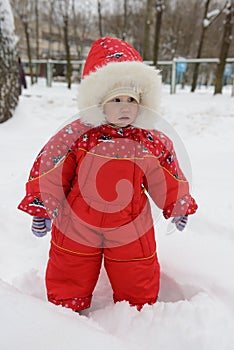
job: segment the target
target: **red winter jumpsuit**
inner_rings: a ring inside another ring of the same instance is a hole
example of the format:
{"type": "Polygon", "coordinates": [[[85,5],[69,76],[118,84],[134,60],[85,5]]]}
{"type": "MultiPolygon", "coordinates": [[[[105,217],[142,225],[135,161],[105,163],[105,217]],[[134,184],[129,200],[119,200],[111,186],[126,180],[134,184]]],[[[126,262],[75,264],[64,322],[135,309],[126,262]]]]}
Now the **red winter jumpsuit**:
{"type": "Polygon", "coordinates": [[[52,232],[51,247],[46,276],[48,298],[51,302],[78,310],[86,309],[90,306],[93,291],[97,282],[103,258],[105,267],[114,293],[114,301],[126,300],[132,305],[136,305],[140,308],[145,303],[154,304],[158,296],[160,271],[157,258],[153,224],[149,202],[145,192],[147,191],[166,217],[192,214],[196,211],[197,205],[189,193],[189,186],[180,169],[170,140],[163,134],[157,131],[149,131],[132,127],[120,128],[104,125],[91,129],[77,121],[67,126],[48,142],[38,156],[31,171],[27,186],[27,194],[18,207],[32,215],[54,218],[52,232]]]}

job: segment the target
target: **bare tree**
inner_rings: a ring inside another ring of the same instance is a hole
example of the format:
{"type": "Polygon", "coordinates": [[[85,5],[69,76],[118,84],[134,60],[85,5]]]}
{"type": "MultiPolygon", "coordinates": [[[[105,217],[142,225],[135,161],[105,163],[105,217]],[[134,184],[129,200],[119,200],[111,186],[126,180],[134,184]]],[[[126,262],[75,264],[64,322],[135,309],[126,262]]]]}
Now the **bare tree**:
{"type": "Polygon", "coordinates": [[[26,40],[27,52],[28,59],[29,65],[30,76],[31,80],[31,84],[33,84],[34,83],[33,74],[32,57],[30,41],[30,21],[32,17],[32,7],[33,3],[29,0],[11,0],[12,7],[16,13],[22,24],[26,40]]]}
{"type": "MultiPolygon", "coordinates": [[[[10,0],[16,4],[14,8],[22,8],[22,4],[27,2],[32,4],[28,17],[28,26],[32,46],[36,47],[36,26],[35,3],[38,1],[39,26],[41,26],[39,33],[40,39],[47,41],[48,49],[48,57],[52,57],[52,42],[57,42],[53,56],[61,59],[66,53],[66,60],[69,56],[72,43],[79,58],[83,57],[82,50],[100,35],[109,34],[124,38],[127,32],[127,40],[142,54],[144,59],[151,60],[155,57],[155,64],[158,59],[169,60],[175,56],[190,57],[196,57],[201,35],[201,26],[198,19],[204,19],[204,7],[208,0],[142,0],[121,0],[112,2],[108,0],[39,0],[33,1],[29,0],[10,0]],[[91,6],[91,1],[97,6],[98,2],[101,6],[101,33],[99,33],[98,12],[91,6]],[[60,6],[64,10],[67,3],[68,15],[64,16],[60,6]],[[35,38],[33,43],[31,37],[35,38]]],[[[205,28],[205,37],[200,55],[211,57],[219,55],[223,31],[222,16],[218,16],[223,6],[222,0],[209,0],[209,10],[203,24],[205,28]],[[212,30],[206,30],[211,27],[212,22],[212,30]]],[[[23,26],[16,21],[17,34],[20,41],[20,47],[26,48],[23,26]]],[[[188,65],[186,78],[190,80],[193,71],[192,66],[188,65]]],[[[234,46],[232,45],[229,50],[230,55],[234,55],[234,46]]],[[[35,49],[32,53],[35,59],[37,54],[35,49]]],[[[214,66],[210,66],[213,74],[214,66]]],[[[69,75],[69,64],[67,72],[69,75]]],[[[40,50],[40,55],[44,54],[40,50]]],[[[39,49],[42,50],[42,44],[39,49]]],[[[164,76],[168,78],[169,74],[164,76]]]]}
{"type": "Polygon", "coordinates": [[[72,0],[72,5],[73,23],[73,32],[75,45],[76,47],[77,57],[80,58],[81,52],[79,42],[80,44],[80,39],[79,34],[77,29],[79,22],[76,10],[75,1],[76,0],[72,0]]]}
{"type": "Polygon", "coordinates": [[[143,59],[146,60],[150,60],[151,58],[151,53],[150,36],[151,28],[153,21],[152,17],[153,11],[153,1],[155,0],[147,0],[146,5],[145,17],[144,22],[144,33],[143,52],[143,59]]]}
{"type": "Polygon", "coordinates": [[[217,67],[216,79],[215,88],[214,94],[222,93],[222,83],[224,70],[225,68],[226,60],[228,56],[229,48],[232,41],[232,30],[234,23],[234,2],[233,0],[231,1],[227,1],[226,4],[224,11],[226,13],[226,17],[224,23],[224,27],[223,36],[220,53],[219,59],[220,61],[217,67]]]}
{"type": "Polygon", "coordinates": [[[13,17],[10,6],[8,0],[0,0],[0,123],[5,121],[12,117],[14,111],[17,104],[20,93],[20,82],[19,69],[17,55],[17,51],[15,45],[14,24],[13,17]]]}
{"type": "Polygon", "coordinates": [[[127,0],[124,0],[124,9],[123,24],[122,39],[125,40],[127,35],[127,19],[128,15],[127,11],[128,5],[127,0]]]}
{"type": "MultiPolygon", "coordinates": [[[[211,1],[212,0],[206,0],[205,7],[204,15],[203,18],[201,34],[197,53],[196,58],[200,58],[201,56],[203,46],[206,32],[209,26],[219,17],[222,12],[221,10],[211,11],[209,14],[208,11],[209,5],[211,1]]],[[[194,92],[196,88],[197,81],[199,68],[199,63],[196,63],[194,67],[192,84],[191,88],[191,92],[194,92]]]]}
{"type": "MultiPolygon", "coordinates": [[[[38,4],[38,0],[35,0],[35,24],[36,40],[36,59],[39,60],[39,13],[38,4]]],[[[39,74],[39,66],[37,63],[36,68],[36,80],[37,82],[37,78],[39,74]]]]}
{"type": "MultiPolygon", "coordinates": [[[[190,55],[194,55],[193,51],[194,43],[198,39],[197,34],[198,30],[197,25],[197,18],[200,18],[201,15],[200,4],[197,0],[190,0],[189,2],[186,0],[181,0],[183,1],[176,2],[173,7],[169,8],[164,18],[164,24],[162,28],[162,32],[168,36],[163,40],[163,47],[167,48],[170,54],[169,58],[171,59],[175,56],[179,56],[186,57],[190,55]],[[191,27],[193,29],[191,32],[191,27]]],[[[164,52],[162,50],[162,55],[164,52]]]]}
{"type": "Polygon", "coordinates": [[[64,44],[66,56],[66,63],[67,61],[66,68],[66,78],[69,90],[71,87],[71,78],[72,72],[71,57],[70,52],[69,31],[69,22],[71,11],[71,1],[69,0],[57,0],[58,2],[58,7],[59,11],[58,13],[59,17],[62,21],[63,34],[64,44]]]}
{"type": "Polygon", "coordinates": [[[112,33],[116,36],[120,38],[122,37],[123,30],[123,17],[122,2],[117,1],[115,2],[114,3],[114,7],[112,11],[113,12],[108,12],[105,17],[105,26],[106,30],[104,30],[108,33],[112,33]]]}
{"type": "Polygon", "coordinates": [[[160,35],[162,20],[162,15],[165,8],[164,0],[156,0],[156,19],[155,28],[154,47],[154,54],[153,63],[155,67],[157,65],[158,57],[159,45],[160,39],[160,35]]]}
{"type": "Polygon", "coordinates": [[[51,52],[53,36],[53,29],[55,25],[54,20],[54,11],[55,1],[57,0],[46,0],[44,4],[43,2],[43,10],[47,12],[45,14],[46,20],[49,26],[48,41],[48,47],[47,58],[51,58],[51,52]]]}
{"type": "MultiPolygon", "coordinates": [[[[205,19],[206,21],[209,5],[211,0],[206,0],[205,7],[204,15],[203,17],[201,34],[197,53],[196,58],[200,58],[204,41],[206,31],[208,27],[205,24],[205,19]]],[[[199,65],[197,62],[194,67],[192,84],[191,88],[191,92],[194,92],[196,88],[197,81],[198,75],[199,65]]]]}
{"type": "Polygon", "coordinates": [[[98,0],[97,4],[98,12],[98,18],[99,34],[101,38],[103,36],[102,21],[102,9],[101,2],[102,1],[98,0]]]}

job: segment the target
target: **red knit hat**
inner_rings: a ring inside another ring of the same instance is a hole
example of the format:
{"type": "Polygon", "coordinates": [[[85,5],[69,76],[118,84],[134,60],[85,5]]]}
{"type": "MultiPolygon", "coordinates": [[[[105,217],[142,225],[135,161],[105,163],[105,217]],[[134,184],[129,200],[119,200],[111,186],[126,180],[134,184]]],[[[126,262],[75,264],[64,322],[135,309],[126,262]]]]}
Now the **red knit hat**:
{"type": "MultiPolygon", "coordinates": [[[[160,106],[161,78],[158,71],[151,67],[144,64],[140,54],[130,45],[126,42],[112,37],[103,37],[94,42],[87,57],[83,72],[82,79],[79,90],[78,104],[80,111],[95,106],[100,106],[110,92],[113,91],[119,92],[128,90],[131,97],[131,89],[133,92],[133,98],[137,94],[140,98],[141,105],[158,113],[160,106]]],[[[84,121],[92,124],[95,126],[103,123],[103,116],[97,112],[95,116],[90,114],[90,118],[86,112],[84,121]]],[[[136,126],[143,127],[147,127],[147,116],[140,115],[136,122],[136,126]]]]}
{"type": "Polygon", "coordinates": [[[104,37],[94,42],[92,46],[86,61],[83,72],[82,78],[84,78],[92,72],[98,71],[96,70],[106,65],[111,62],[139,61],[141,62],[143,61],[139,53],[131,46],[124,41],[114,38],[108,37],[104,37]]]}

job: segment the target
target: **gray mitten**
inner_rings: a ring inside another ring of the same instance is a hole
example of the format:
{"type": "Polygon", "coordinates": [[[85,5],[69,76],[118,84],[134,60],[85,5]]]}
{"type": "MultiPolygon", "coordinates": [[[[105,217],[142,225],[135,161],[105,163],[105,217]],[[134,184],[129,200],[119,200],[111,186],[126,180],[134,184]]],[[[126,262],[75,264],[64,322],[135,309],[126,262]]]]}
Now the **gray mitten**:
{"type": "Polygon", "coordinates": [[[188,216],[183,215],[181,216],[175,217],[172,219],[172,223],[175,223],[176,228],[180,231],[183,231],[188,221],[188,216]]]}

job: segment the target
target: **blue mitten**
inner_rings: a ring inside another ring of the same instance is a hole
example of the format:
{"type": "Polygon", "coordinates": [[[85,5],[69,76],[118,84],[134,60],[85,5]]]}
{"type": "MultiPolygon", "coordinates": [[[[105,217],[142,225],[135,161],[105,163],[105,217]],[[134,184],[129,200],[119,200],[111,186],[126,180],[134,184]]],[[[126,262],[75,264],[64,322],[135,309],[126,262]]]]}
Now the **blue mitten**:
{"type": "Polygon", "coordinates": [[[176,228],[180,231],[183,231],[188,221],[188,216],[182,216],[184,215],[176,217],[175,216],[172,220],[172,223],[175,223],[176,228]]]}
{"type": "Polygon", "coordinates": [[[33,234],[38,237],[42,237],[46,235],[47,233],[47,232],[51,231],[51,220],[50,218],[34,217],[33,218],[32,222],[32,226],[31,229],[33,234]]]}
{"type": "Polygon", "coordinates": [[[46,231],[49,232],[51,231],[52,221],[50,218],[46,218],[45,221],[46,231]]]}

